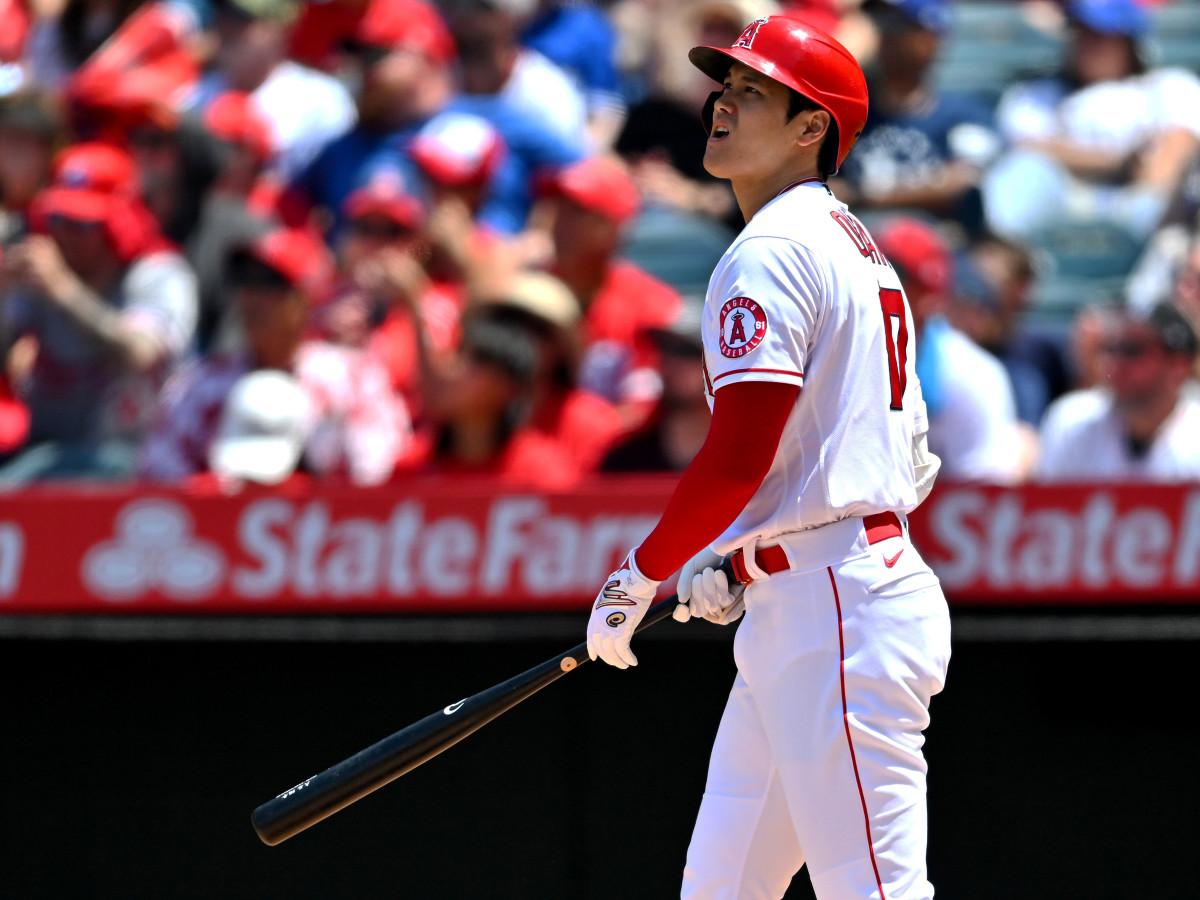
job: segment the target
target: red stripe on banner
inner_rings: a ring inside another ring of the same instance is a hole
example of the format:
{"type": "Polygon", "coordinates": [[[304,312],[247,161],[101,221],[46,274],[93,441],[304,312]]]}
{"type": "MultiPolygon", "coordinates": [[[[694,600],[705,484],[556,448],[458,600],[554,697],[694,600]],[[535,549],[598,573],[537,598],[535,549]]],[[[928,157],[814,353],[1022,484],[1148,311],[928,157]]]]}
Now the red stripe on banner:
{"type": "Polygon", "coordinates": [[[712,380],[714,384],[724,378],[734,375],[752,372],[761,372],[775,374],[781,374],[799,377],[803,379],[803,373],[792,370],[775,369],[767,368],[746,368],[729,371],[721,374],[712,380]]]}
{"type": "Polygon", "coordinates": [[[837,611],[838,620],[840,662],[840,677],[844,727],[864,816],[864,823],[870,856],[881,900],[886,900],[875,856],[868,811],[853,744],[848,716],[845,681],[845,655],[842,614],[839,596],[832,568],[827,567],[837,611]]]}

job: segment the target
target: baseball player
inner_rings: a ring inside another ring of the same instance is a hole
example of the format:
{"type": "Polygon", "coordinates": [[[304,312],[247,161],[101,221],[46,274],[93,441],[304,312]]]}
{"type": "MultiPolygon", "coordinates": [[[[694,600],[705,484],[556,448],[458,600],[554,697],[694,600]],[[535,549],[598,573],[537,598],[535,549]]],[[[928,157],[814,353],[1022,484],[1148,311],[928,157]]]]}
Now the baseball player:
{"type": "Polygon", "coordinates": [[[929,491],[939,464],[925,446],[926,414],[914,368],[913,325],[899,279],[867,230],[824,185],[850,151],[866,119],[867,96],[863,72],[848,51],[834,40],[793,17],[769,16],[751,23],[730,48],[694,47],[689,59],[722,86],[705,106],[707,170],[730,181],[747,224],[719,262],[710,280],[703,323],[705,381],[713,415],[706,443],[686,470],[655,529],[606,581],[586,627],[589,653],[620,669],[637,663],[629,641],[662,581],[679,569],[677,619],[697,615],[725,625],[745,614],[735,638],[736,677],[717,735],[683,877],[683,898],[779,898],[805,862],[819,900],[920,900],[934,894],[926,875],[926,765],[921,751],[931,697],[943,687],[950,651],[948,611],[938,580],[908,540],[906,516],[929,491]],[[732,585],[716,565],[730,554],[740,583],[732,585]]]}

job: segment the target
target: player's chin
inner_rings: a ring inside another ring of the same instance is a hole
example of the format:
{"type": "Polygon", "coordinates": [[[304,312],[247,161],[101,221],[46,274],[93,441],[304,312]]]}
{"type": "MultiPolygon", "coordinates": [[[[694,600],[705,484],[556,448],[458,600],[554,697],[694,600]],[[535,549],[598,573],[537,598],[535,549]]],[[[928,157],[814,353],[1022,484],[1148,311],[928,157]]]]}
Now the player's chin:
{"type": "Polygon", "coordinates": [[[710,141],[706,145],[703,161],[704,167],[707,172],[717,178],[728,178],[730,173],[730,166],[729,155],[721,145],[721,141],[710,141]]]}

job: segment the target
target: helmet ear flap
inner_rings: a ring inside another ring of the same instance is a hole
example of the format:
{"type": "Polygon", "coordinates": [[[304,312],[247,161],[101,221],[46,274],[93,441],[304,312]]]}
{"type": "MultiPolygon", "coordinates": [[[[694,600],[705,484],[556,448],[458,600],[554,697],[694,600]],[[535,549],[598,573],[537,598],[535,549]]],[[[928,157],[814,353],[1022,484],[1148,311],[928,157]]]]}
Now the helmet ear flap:
{"type": "Polygon", "coordinates": [[[706,135],[711,135],[713,123],[715,104],[718,98],[722,95],[723,91],[719,90],[710,93],[702,108],[701,117],[703,125],[706,135]]]}

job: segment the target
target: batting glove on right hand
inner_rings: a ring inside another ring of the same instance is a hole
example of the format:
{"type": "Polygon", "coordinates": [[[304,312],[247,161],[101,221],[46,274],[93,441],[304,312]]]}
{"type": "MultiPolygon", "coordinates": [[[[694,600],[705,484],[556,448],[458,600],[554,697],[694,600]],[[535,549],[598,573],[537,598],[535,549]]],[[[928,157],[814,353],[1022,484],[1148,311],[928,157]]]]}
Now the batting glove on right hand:
{"type": "Polygon", "coordinates": [[[740,618],[745,609],[742,597],[745,585],[735,584],[731,587],[726,573],[718,568],[725,558],[706,548],[690,560],[681,569],[677,584],[677,598],[679,603],[672,615],[677,621],[685,622],[694,615],[720,625],[730,624],[740,618]]]}

